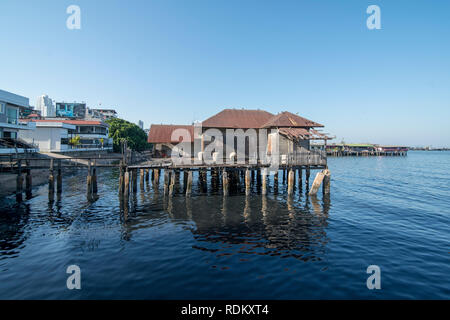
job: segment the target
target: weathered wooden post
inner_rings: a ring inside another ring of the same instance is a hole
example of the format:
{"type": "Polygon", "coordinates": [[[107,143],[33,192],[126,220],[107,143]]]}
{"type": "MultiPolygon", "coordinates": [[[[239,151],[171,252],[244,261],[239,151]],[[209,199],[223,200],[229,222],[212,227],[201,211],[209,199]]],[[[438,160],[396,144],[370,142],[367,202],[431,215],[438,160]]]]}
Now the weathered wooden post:
{"type": "Polygon", "coordinates": [[[300,191],[302,188],[302,178],[303,172],[301,167],[299,167],[298,170],[298,185],[300,191]]]}
{"type": "MultiPolygon", "coordinates": [[[[150,169],[146,168],[148,169],[145,169],[145,181],[148,182],[150,181],[150,169]]],[[[152,175],[153,177],[153,174],[152,175]]]]}
{"type": "Polygon", "coordinates": [[[49,200],[52,201],[53,201],[54,197],[54,161],[52,158],[50,161],[49,178],[48,180],[49,184],[48,188],[49,200]]]}
{"type": "Polygon", "coordinates": [[[170,197],[173,196],[175,183],[176,183],[176,174],[173,169],[171,173],[171,180],[169,188],[169,195],[170,197]]]}
{"type": "Polygon", "coordinates": [[[91,165],[91,161],[92,160],[88,159],[88,167],[87,184],[87,198],[89,201],[92,200],[92,190],[93,192],[92,186],[92,182],[91,169],[92,171],[91,165]]]}
{"type": "Polygon", "coordinates": [[[267,168],[263,168],[262,171],[262,194],[265,195],[267,194],[267,168]]]}
{"type": "Polygon", "coordinates": [[[324,172],[322,171],[320,172],[318,172],[314,180],[310,192],[309,190],[309,195],[316,195],[324,178],[324,172]]]}
{"type": "Polygon", "coordinates": [[[132,169],[132,189],[133,193],[136,193],[137,191],[137,169],[132,169]]]}
{"type": "Polygon", "coordinates": [[[143,168],[141,168],[140,171],[140,186],[141,190],[145,190],[144,189],[145,172],[143,168]]]}
{"type": "Polygon", "coordinates": [[[289,169],[288,178],[288,193],[290,196],[293,192],[294,182],[294,172],[292,168],[289,169]]]}
{"type": "Polygon", "coordinates": [[[225,168],[224,167],[222,176],[223,184],[223,194],[224,196],[228,196],[229,192],[228,187],[229,189],[228,182],[229,184],[228,174],[225,168]]]}
{"type": "Polygon", "coordinates": [[[26,196],[29,197],[32,195],[32,181],[31,170],[29,167],[29,162],[27,159],[26,163],[27,167],[26,172],[26,196]]]}
{"type": "Polygon", "coordinates": [[[169,171],[166,167],[164,170],[164,194],[167,194],[168,192],[168,187],[170,175],[169,171]]]}
{"type": "Polygon", "coordinates": [[[282,183],[285,184],[286,182],[286,169],[282,169],[282,173],[283,177],[281,178],[283,178],[282,183]]]}
{"type": "Polygon", "coordinates": [[[249,169],[247,168],[245,172],[245,183],[246,191],[246,195],[250,195],[251,191],[251,174],[249,169]]]}
{"type": "Polygon", "coordinates": [[[331,178],[331,174],[329,170],[327,169],[324,170],[323,188],[323,194],[325,195],[329,195],[330,193],[331,178]]]}
{"type": "Polygon", "coordinates": [[[279,177],[278,169],[274,174],[274,188],[276,185],[277,187],[279,183],[279,179],[278,175],[279,177]]]}
{"type": "Polygon", "coordinates": [[[97,180],[97,171],[96,162],[95,158],[93,162],[92,175],[92,189],[93,195],[97,195],[98,191],[97,180]]]}
{"type": "Polygon", "coordinates": [[[61,164],[61,160],[58,160],[57,177],[57,193],[59,196],[62,192],[62,173],[61,164]]]}
{"type": "Polygon", "coordinates": [[[309,165],[306,169],[305,176],[305,186],[307,190],[309,190],[309,186],[310,174],[310,168],[309,165]]]}
{"type": "MultiPolygon", "coordinates": [[[[190,197],[192,190],[192,186],[193,174],[191,170],[189,170],[187,174],[186,187],[186,196],[189,197],[190,197]]],[[[185,174],[186,176],[186,172],[185,170],[185,174]]]]}
{"type": "Polygon", "coordinates": [[[185,192],[187,189],[188,172],[190,170],[184,169],[183,172],[183,188],[185,192]]]}
{"type": "Polygon", "coordinates": [[[153,170],[154,176],[154,181],[155,181],[157,185],[159,185],[160,169],[155,169],[153,170]]]}
{"type": "Polygon", "coordinates": [[[18,202],[22,201],[23,182],[22,171],[21,160],[18,160],[18,171],[16,185],[16,199],[18,202]]]}
{"type": "Polygon", "coordinates": [[[128,167],[125,168],[124,179],[124,197],[128,198],[129,196],[130,188],[129,183],[130,185],[130,173],[128,169],[128,167]]]}
{"type": "Polygon", "coordinates": [[[123,195],[124,189],[124,167],[123,162],[121,159],[119,166],[119,195],[123,195]]]}

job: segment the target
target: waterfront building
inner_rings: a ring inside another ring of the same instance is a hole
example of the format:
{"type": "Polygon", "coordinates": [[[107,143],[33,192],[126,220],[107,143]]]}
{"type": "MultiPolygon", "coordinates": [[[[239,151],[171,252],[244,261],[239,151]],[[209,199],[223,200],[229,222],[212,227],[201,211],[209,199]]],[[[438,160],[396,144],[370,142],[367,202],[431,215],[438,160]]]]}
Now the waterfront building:
{"type": "Polygon", "coordinates": [[[142,120],[139,120],[138,123],[139,128],[143,130],[144,128],[144,124],[142,120]]]}
{"type": "Polygon", "coordinates": [[[31,122],[35,123],[36,127],[35,131],[31,133],[21,132],[20,134],[21,138],[30,143],[34,143],[38,144],[41,151],[56,151],[92,149],[107,150],[112,150],[112,138],[109,138],[109,125],[101,120],[60,119],[22,119],[23,122],[31,122]],[[69,141],[78,136],[80,137],[78,145],[70,145],[69,141]]]}
{"type": "MultiPolygon", "coordinates": [[[[180,141],[174,141],[172,134],[174,130],[181,128],[188,128],[191,135],[191,144],[198,141],[202,153],[211,141],[210,137],[206,137],[208,129],[218,129],[222,134],[223,145],[227,145],[227,129],[241,129],[244,134],[249,133],[249,129],[256,134],[256,148],[250,148],[250,138],[245,138],[245,159],[252,158],[259,159],[258,155],[262,153],[270,155],[274,152],[273,147],[277,142],[279,147],[278,152],[281,155],[288,155],[301,152],[306,152],[310,150],[310,140],[327,140],[332,139],[315,128],[322,128],[323,125],[289,112],[283,112],[276,115],[263,110],[229,109],[225,109],[202,122],[199,131],[195,129],[195,126],[181,125],[152,125],[148,137],[148,142],[154,145],[154,153],[159,150],[162,155],[169,156],[172,149],[180,141]],[[263,145],[265,149],[260,151],[258,148],[263,145]],[[250,149],[253,149],[253,154],[250,154],[250,149]],[[262,139],[266,141],[259,141],[262,139]]],[[[230,157],[232,152],[237,153],[236,141],[229,150],[224,146],[223,157],[226,159],[230,157]]]]}
{"type": "Polygon", "coordinates": [[[55,112],[55,107],[53,103],[53,100],[46,95],[42,95],[38,97],[36,104],[36,111],[39,111],[42,117],[53,117],[57,114],[55,112]]]}
{"type": "Polygon", "coordinates": [[[176,130],[180,129],[183,130],[187,130],[190,136],[188,141],[184,141],[191,143],[191,151],[193,151],[194,135],[194,125],[174,125],[152,124],[149,131],[148,136],[148,141],[152,146],[152,153],[154,157],[161,158],[170,157],[172,150],[180,141],[180,139],[174,139],[174,132],[176,135],[176,130]]]}

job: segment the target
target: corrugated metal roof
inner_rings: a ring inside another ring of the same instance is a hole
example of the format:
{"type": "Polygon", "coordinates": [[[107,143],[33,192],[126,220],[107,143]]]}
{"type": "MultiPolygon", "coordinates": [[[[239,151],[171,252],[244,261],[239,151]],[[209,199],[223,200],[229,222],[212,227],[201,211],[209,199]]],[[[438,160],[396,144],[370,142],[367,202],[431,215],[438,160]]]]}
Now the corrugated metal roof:
{"type": "Polygon", "coordinates": [[[290,112],[285,111],[273,117],[266,122],[263,126],[264,128],[277,127],[324,127],[323,125],[297,115],[290,112]]]}
{"type": "Polygon", "coordinates": [[[244,129],[253,128],[261,128],[268,120],[274,116],[274,115],[266,111],[260,110],[231,109],[230,109],[224,109],[224,110],[202,122],[202,126],[208,128],[240,128],[244,129]]]}
{"type": "Polygon", "coordinates": [[[191,139],[190,143],[194,141],[194,125],[158,125],[152,124],[149,131],[148,140],[149,143],[179,143],[183,139],[175,140],[172,139],[172,133],[177,129],[183,129],[188,130],[191,139]]]}
{"type": "Polygon", "coordinates": [[[315,140],[322,140],[326,139],[328,140],[332,138],[326,136],[326,135],[316,131],[317,130],[312,130],[308,131],[307,129],[303,128],[288,128],[282,127],[284,128],[279,128],[279,133],[285,136],[289,139],[294,140],[304,139],[315,140]]]}

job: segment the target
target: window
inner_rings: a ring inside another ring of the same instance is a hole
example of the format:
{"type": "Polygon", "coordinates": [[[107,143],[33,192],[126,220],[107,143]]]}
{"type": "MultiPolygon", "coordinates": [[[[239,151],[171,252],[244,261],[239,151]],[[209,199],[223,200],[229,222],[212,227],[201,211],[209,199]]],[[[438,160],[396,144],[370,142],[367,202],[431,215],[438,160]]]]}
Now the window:
{"type": "Polygon", "coordinates": [[[7,108],[7,123],[12,124],[17,124],[18,122],[18,110],[15,108],[7,108]]]}
{"type": "Polygon", "coordinates": [[[6,113],[5,112],[5,103],[1,102],[0,103],[0,114],[6,113]]]}

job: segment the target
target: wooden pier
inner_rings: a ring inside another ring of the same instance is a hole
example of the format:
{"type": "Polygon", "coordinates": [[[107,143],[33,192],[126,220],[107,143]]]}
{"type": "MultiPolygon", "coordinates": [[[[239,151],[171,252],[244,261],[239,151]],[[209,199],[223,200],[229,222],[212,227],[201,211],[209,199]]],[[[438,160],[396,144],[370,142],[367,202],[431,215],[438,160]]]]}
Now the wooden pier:
{"type": "Polygon", "coordinates": [[[17,180],[16,197],[18,202],[22,201],[23,187],[23,175],[25,175],[27,197],[31,195],[32,185],[32,171],[38,169],[48,169],[48,198],[52,202],[56,194],[59,198],[63,191],[63,174],[66,169],[78,169],[86,172],[86,196],[89,201],[95,201],[98,197],[98,179],[97,174],[99,168],[116,169],[120,171],[117,186],[119,196],[124,199],[128,199],[131,193],[136,193],[139,185],[143,190],[146,181],[152,183],[155,189],[159,188],[161,175],[163,179],[163,190],[164,196],[172,197],[177,194],[182,194],[189,198],[192,194],[192,187],[195,174],[203,192],[207,190],[208,183],[217,188],[221,188],[222,195],[227,196],[239,189],[238,186],[245,185],[245,195],[251,195],[253,189],[265,196],[271,189],[278,192],[279,174],[283,176],[283,184],[287,182],[287,194],[292,195],[295,190],[305,188],[310,195],[316,194],[323,180],[323,192],[328,195],[330,191],[330,182],[326,154],[322,151],[310,151],[277,158],[276,170],[272,170],[271,164],[247,159],[244,164],[235,162],[227,163],[217,163],[207,164],[203,163],[183,164],[176,164],[169,159],[150,159],[146,161],[134,161],[126,157],[101,158],[81,157],[38,158],[14,159],[0,164],[0,173],[12,173],[17,174],[17,180]],[[314,182],[313,188],[310,192],[310,170],[326,170],[327,174],[321,174],[328,179],[321,178],[320,182],[314,182]],[[273,175],[273,187],[269,186],[269,175],[273,175]],[[305,177],[303,181],[303,171],[305,177]]]}

